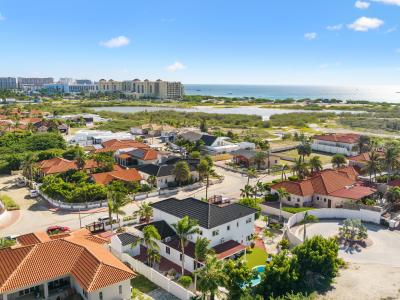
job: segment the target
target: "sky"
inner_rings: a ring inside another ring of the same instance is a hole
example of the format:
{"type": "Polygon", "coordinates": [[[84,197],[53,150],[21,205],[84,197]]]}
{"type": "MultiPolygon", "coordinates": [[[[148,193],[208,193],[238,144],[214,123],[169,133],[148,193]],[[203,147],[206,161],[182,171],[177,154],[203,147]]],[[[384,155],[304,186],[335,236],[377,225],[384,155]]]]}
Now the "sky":
{"type": "Polygon", "coordinates": [[[245,1],[229,0],[149,0],[145,1],[129,0],[73,0],[65,1],[43,0],[0,0],[0,76],[63,77],[124,80],[139,78],[174,80],[190,83],[327,85],[398,85],[400,80],[400,0],[249,0],[245,1]]]}

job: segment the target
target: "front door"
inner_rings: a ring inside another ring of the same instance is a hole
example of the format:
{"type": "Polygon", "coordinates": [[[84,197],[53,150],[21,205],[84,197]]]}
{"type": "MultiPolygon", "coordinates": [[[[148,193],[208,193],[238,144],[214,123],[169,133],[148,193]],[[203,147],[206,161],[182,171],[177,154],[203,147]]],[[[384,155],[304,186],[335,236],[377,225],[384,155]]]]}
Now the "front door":
{"type": "Polygon", "coordinates": [[[331,199],[328,199],[328,208],[331,208],[331,199]]]}

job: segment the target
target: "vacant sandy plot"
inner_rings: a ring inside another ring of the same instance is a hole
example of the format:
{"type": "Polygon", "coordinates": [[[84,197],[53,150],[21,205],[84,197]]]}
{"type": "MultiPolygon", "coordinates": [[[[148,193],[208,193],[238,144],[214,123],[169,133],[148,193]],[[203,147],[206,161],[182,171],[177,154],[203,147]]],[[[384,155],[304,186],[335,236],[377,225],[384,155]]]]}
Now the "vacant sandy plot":
{"type": "Polygon", "coordinates": [[[348,268],[341,270],[340,275],[334,280],[336,281],[331,290],[324,295],[319,296],[318,299],[325,300],[338,300],[336,299],[356,300],[363,299],[361,300],[400,299],[400,268],[385,266],[386,265],[370,264],[349,264],[348,268]]]}

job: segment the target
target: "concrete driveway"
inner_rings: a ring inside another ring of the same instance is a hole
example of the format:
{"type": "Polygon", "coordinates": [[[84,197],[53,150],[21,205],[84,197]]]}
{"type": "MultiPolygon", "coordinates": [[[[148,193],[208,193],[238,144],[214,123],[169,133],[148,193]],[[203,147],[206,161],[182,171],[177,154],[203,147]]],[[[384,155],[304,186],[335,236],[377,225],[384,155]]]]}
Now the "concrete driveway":
{"type": "MultiPolygon", "coordinates": [[[[381,226],[373,224],[365,223],[366,228],[367,226],[369,239],[372,240],[373,244],[366,248],[362,248],[358,251],[344,248],[340,248],[340,256],[348,262],[356,263],[379,264],[394,267],[400,267],[400,256],[399,252],[400,246],[400,231],[391,231],[381,226]]],[[[330,221],[326,220],[321,220],[320,222],[307,225],[307,236],[310,237],[318,234],[327,237],[333,236],[338,234],[339,225],[341,225],[343,221],[333,220],[330,221]]],[[[298,226],[294,228],[297,236],[302,237],[303,233],[303,226],[298,226]]]]}

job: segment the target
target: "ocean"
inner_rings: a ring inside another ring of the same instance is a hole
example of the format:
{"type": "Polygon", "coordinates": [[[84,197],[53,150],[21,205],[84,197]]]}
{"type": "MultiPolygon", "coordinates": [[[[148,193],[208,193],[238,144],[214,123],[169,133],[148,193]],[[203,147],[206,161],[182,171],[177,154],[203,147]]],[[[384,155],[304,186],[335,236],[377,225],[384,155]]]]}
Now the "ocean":
{"type": "Polygon", "coordinates": [[[275,99],[285,99],[289,98],[298,99],[308,98],[313,99],[320,99],[361,100],[365,100],[377,102],[387,102],[400,103],[400,85],[396,86],[374,86],[352,87],[348,86],[344,87],[330,86],[272,85],[240,85],[218,84],[184,84],[186,95],[201,95],[231,97],[249,97],[275,99]]]}

